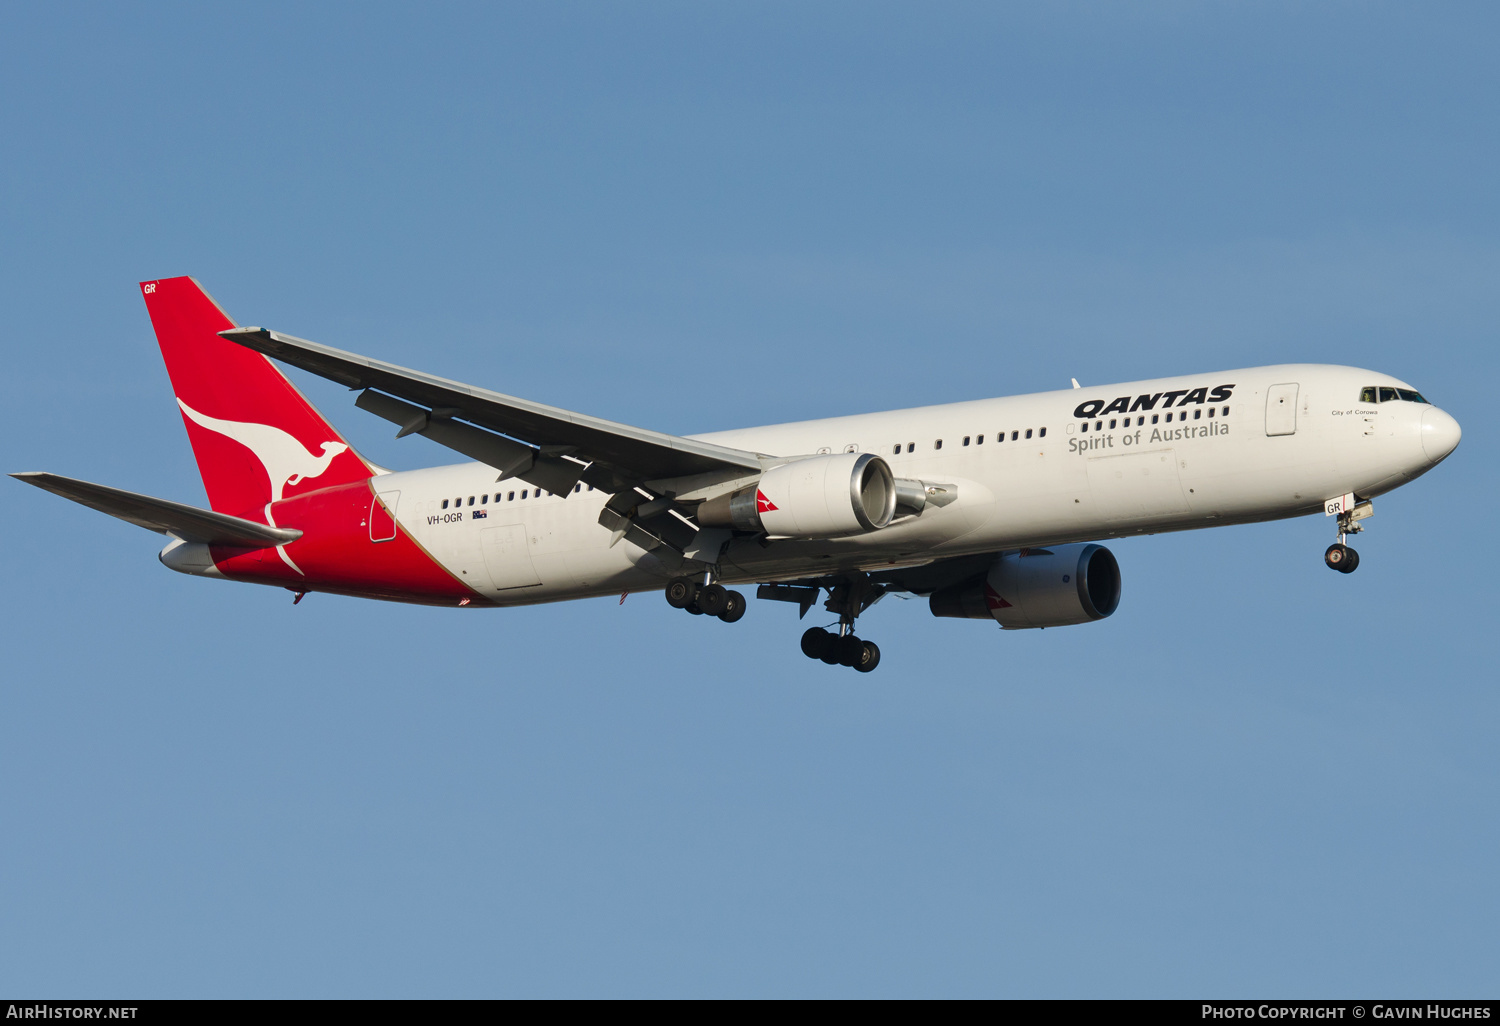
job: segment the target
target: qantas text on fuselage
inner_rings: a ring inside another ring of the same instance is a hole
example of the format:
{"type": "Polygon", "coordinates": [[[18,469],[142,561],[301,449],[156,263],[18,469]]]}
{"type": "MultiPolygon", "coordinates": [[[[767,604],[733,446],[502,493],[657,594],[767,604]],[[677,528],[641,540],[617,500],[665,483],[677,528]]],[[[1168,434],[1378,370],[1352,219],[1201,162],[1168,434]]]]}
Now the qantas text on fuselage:
{"type": "Polygon", "coordinates": [[[1281,365],[1099,387],[1036,394],[676,437],[446,380],[261,328],[236,326],[192,278],[142,282],[142,291],[210,502],[208,510],[45,472],[14,477],[168,536],[160,561],[187,574],[318,592],[475,609],[659,590],[673,607],[731,624],[746,613],[745,584],[759,598],[825,609],[834,622],[802,633],[805,655],[867,672],[880,661],[879,647],[853,633],[856,619],[891,591],[925,596],[934,615],[983,619],[1009,629],[1083,624],[1113,614],[1122,594],[1120,565],[1101,540],[1325,513],[1337,537],[1323,554],[1329,567],[1347,573],[1359,564],[1346,538],[1362,529],[1375,497],[1408,483],[1446,458],[1461,440],[1458,423],[1406,383],[1379,372],[1330,365],[1281,365]],[[357,407],[465,457],[465,462],[395,473],[365,461],[271,362],[286,362],[358,390],[357,407]]]}
{"type": "Polygon", "coordinates": [[[1169,409],[1175,405],[1180,408],[1193,404],[1199,406],[1226,402],[1232,397],[1234,384],[1226,384],[1210,388],[1206,386],[1145,393],[1134,396],[1122,396],[1110,401],[1099,399],[1088,400],[1075,407],[1073,416],[1084,420],[1116,413],[1123,414],[1144,411],[1149,412],[1158,408],[1169,409]]]}

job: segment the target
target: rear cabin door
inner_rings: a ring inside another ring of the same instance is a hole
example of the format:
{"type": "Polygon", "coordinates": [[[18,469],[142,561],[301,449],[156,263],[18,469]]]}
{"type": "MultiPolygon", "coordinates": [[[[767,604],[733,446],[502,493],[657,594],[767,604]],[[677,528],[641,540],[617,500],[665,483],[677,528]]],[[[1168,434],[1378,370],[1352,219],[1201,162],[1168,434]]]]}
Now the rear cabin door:
{"type": "Polygon", "coordinates": [[[541,581],[534,568],[529,549],[528,531],[524,524],[484,528],[480,534],[484,562],[495,589],[499,590],[540,585],[541,581]]]}
{"type": "Polygon", "coordinates": [[[1271,436],[1290,435],[1296,432],[1296,416],[1299,385],[1295,383],[1273,384],[1268,390],[1266,410],[1266,435],[1271,436]]]}
{"type": "Polygon", "coordinates": [[[372,498],[368,517],[369,537],[372,542],[383,542],[391,540],[397,535],[395,515],[400,496],[400,490],[393,490],[379,493],[372,498]]]}

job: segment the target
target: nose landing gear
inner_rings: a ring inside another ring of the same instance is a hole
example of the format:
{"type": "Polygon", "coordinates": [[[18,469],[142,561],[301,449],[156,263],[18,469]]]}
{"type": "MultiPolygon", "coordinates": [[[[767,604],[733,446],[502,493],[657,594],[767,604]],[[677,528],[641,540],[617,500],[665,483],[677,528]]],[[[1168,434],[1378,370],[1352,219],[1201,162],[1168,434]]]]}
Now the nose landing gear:
{"type": "MultiPolygon", "coordinates": [[[[1359,564],[1359,553],[1345,542],[1350,534],[1361,533],[1365,528],[1358,522],[1373,515],[1373,507],[1371,502],[1367,500],[1337,512],[1338,541],[1325,550],[1325,564],[1330,568],[1346,574],[1354,572],[1359,564]]],[[[1338,507],[1331,506],[1334,500],[1330,500],[1330,512],[1338,507]]],[[[1350,496],[1342,501],[1349,502],[1354,498],[1350,496]]]]}

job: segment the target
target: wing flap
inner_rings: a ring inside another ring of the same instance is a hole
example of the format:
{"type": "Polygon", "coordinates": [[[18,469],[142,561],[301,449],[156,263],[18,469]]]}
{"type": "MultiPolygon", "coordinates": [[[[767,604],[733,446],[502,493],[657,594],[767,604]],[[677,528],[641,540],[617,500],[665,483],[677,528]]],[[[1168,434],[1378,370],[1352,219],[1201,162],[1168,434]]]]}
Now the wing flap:
{"type": "Polygon", "coordinates": [[[581,478],[590,477],[589,484],[608,488],[613,482],[608,475],[588,474],[588,464],[548,454],[539,449],[443,415],[446,411],[431,411],[371,390],[365,390],[356,401],[356,406],[401,426],[397,437],[417,433],[500,471],[499,480],[516,477],[541,486],[554,494],[567,495],[581,478]]]}
{"type": "Polygon", "coordinates": [[[9,475],[19,480],[140,527],[191,542],[257,549],[286,544],[303,536],[301,531],[288,528],[275,528],[244,519],[158,498],[45,472],[27,472],[9,475]]]}

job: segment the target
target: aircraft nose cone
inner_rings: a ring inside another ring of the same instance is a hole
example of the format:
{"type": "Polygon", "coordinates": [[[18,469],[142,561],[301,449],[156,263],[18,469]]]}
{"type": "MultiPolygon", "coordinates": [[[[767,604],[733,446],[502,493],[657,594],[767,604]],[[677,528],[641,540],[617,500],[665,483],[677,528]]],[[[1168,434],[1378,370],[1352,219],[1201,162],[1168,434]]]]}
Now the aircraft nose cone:
{"type": "Polygon", "coordinates": [[[1461,429],[1456,419],[1439,408],[1431,407],[1423,413],[1421,437],[1424,453],[1434,465],[1447,457],[1457,446],[1461,438],[1461,429]]]}

